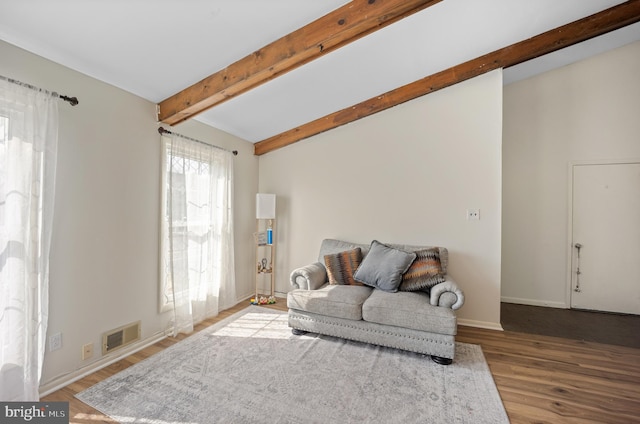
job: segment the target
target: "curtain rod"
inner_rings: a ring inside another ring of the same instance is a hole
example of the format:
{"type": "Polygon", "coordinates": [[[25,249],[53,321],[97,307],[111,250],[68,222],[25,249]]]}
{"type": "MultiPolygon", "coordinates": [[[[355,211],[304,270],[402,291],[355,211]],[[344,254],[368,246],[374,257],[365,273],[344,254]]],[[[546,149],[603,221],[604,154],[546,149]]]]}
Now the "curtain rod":
{"type": "Polygon", "coordinates": [[[51,92],[47,90],[10,78],[0,75],[0,79],[15,84],[26,87],[33,90],[44,92],[53,96],[61,99],[71,104],[71,106],[75,106],[80,103],[76,97],[70,97],[65,95],[61,95],[56,92],[51,92]]]}
{"type": "MultiPolygon", "coordinates": [[[[167,130],[162,127],[158,127],[158,131],[161,135],[164,134],[171,134],[185,139],[203,144],[207,145],[216,148],[227,151],[230,151],[221,147],[217,146],[189,137],[167,130]]],[[[235,150],[231,151],[231,153],[235,156],[239,155],[237,150],[235,150]]]]}

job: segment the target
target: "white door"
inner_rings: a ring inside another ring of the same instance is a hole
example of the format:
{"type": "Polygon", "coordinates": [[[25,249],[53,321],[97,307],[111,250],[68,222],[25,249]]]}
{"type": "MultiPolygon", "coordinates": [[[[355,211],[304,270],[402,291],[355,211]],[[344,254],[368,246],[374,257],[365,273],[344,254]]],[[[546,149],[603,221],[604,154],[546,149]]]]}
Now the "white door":
{"type": "Polygon", "coordinates": [[[620,164],[573,165],[573,185],[572,224],[573,238],[571,307],[576,308],[636,314],[640,314],[640,163],[620,164]]]}

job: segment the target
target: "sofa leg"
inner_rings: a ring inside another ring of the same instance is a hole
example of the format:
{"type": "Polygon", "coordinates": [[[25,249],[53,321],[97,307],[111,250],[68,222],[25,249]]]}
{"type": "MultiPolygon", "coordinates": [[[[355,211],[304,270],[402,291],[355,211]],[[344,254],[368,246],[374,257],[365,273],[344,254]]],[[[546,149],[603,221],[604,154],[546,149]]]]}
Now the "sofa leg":
{"type": "Polygon", "coordinates": [[[307,331],[302,330],[294,328],[292,328],[292,334],[298,336],[302,335],[307,334],[307,331]]]}
{"type": "Polygon", "coordinates": [[[449,365],[454,361],[450,358],[448,358],[431,355],[431,359],[436,363],[442,365],[449,365]]]}

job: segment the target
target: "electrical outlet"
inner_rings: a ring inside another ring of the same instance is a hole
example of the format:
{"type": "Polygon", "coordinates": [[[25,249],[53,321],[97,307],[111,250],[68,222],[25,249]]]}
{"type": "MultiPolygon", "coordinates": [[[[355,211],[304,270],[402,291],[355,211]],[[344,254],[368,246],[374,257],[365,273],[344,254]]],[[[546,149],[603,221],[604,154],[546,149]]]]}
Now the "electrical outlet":
{"type": "Polygon", "coordinates": [[[62,334],[60,333],[56,333],[52,335],[51,335],[49,339],[49,351],[54,351],[62,348],[62,334]]]}
{"type": "Polygon", "coordinates": [[[93,355],[93,342],[83,345],[82,352],[82,360],[85,360],[91,358],[93,355]]]}
{"type": "Polygon", "coordinates": [[[480,209],[467,209],[467,215],[466,213],[467,219],[468,220],[480,220],[480,209]]]}

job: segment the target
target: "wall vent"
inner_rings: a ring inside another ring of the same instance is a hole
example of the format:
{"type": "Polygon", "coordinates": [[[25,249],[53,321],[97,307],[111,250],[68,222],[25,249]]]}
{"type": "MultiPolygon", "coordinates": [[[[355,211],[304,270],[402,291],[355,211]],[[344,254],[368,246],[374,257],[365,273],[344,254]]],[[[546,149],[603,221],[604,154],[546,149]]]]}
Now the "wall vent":
{"type": "Polygon", "coordinates": [[[103,355],[125,346],[133,342],[141,339],[141,322],[138,321],[107,332],[103,334],[102,347],[102,353],[103,355]]]}

